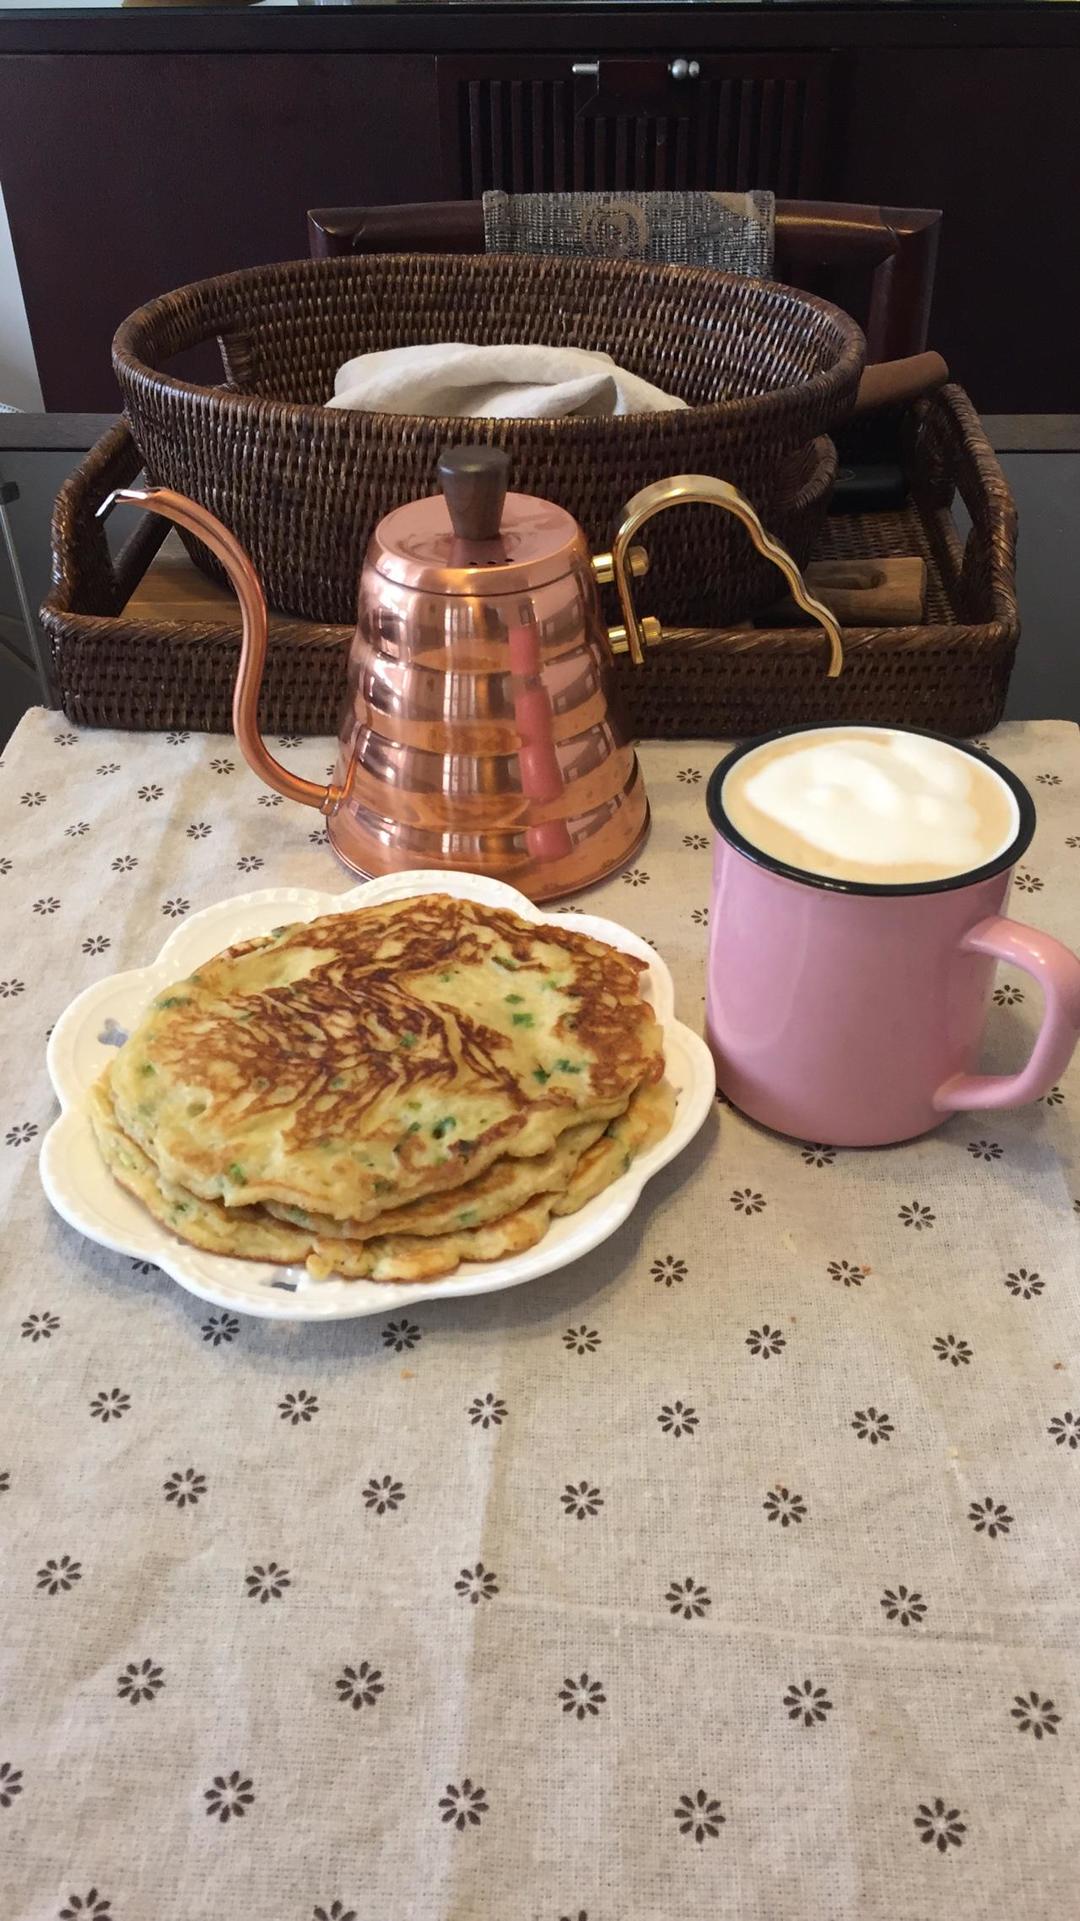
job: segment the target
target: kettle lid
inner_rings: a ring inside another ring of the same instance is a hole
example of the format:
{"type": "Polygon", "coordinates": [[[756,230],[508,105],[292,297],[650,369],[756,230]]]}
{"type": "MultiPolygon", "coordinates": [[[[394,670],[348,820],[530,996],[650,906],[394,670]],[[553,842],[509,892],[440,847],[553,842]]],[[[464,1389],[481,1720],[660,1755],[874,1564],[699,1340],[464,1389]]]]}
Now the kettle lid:
{"type": "Polygon", "coordinates": [[[503,449],[485,446],[464,446],[445,450],[437,466],[442,492],[394,509],[375,528],[367,560],[384,578],[432,593],[491,596],[528,591],[561,578],[588,557],[583,533],[571,514],[554,503],[527,495],[507,492],[509,457],[503,449]]]}

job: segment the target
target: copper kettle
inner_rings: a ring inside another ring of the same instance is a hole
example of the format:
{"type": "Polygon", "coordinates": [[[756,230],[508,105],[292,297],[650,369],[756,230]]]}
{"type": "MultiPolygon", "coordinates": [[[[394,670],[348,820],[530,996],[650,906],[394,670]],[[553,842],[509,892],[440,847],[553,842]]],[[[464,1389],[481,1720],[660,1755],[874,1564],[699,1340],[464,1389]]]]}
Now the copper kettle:
{"type": "Polygon", "coordinates": [[[539,901],[595,883],[632,856],[648,831],[649,811],[641,771],[613,699],[612,651],[626,651],[635,663],[665,638],[658,621],[636,617],[630,580],[649,566],[633,538],[650,515],[670,505],[707,501],[740,517],[755,543],[783,571],[795,599],[825,628],[830,644],[829,674],[841,666],[840,635],[830,611],[809,594],[790,555],[766,534],[752,507],[730,484],[707,475],[677,476],[646,487],[628,503],[611,553],[591,556],[582,530],[568,512],[549,501],[507,492],[509,458],[502,449],[483,446],[449,449],[439,462],[440,493],[394,509],[374,529],[363,568],[337,763],[328,786],[294,776],[271,755],[258,729],[257,708],[267,642],[267,605],[252,563],[233,535],[204,507],[167,488],[121,490],[107,503],[132,502],[170,519],[203,542],[221,562],[239,598],[244,628],[232,714],[236,736],[247,762],[277,793],[322,810],[336,854],[356,873],[369,876],[410,868],[464,868],[506,880],[539,901]],[[615,580],[625,624],[608,630],[602,619],[597,584],[615,580]]]}

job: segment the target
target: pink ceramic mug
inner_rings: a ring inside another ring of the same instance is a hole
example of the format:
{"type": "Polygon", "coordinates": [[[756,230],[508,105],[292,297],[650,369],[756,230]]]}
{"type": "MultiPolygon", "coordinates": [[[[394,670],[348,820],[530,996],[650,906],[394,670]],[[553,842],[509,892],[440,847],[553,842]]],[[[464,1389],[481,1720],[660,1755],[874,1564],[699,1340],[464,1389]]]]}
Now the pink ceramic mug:
{"type": "Polygon", "coordinates": [[[708,809],[715,836],[707,989],[707,1029],[722,1092],[747,1116],[783,1134],[844,1147],[897,1143],[929,1131],[955,1110],[1011,1107],[1039,1099],[1060,1078],[1080,1037],[1080,960],[1054,938],[1002,916],[1014,865],[1029,845],[1035,826],[1034,801],[1008,768],[957,742],[948,743],[988,764],[1010,790],[1019,810],[1017,831],[1005,851],[981,869],[937,882],[885,886],[830,879],[789,867],[746,841],[724,812],[723,779],[737,760],[769,739],[824,730],[793,728],[748,742],[716,767],[708,787],[708,809]],[[1031,975],[1044,992],[1043,1017],[1030,1058],[1016,1075],[976,1073],[995,965],[1000,960],[1031,975]]]}

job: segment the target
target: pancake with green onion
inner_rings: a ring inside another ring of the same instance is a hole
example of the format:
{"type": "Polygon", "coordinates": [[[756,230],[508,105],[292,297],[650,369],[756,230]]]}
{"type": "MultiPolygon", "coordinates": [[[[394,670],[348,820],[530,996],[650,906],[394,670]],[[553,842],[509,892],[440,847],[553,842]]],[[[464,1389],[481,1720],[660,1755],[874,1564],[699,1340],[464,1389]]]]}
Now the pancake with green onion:
{"type": "Polygon", "coordinates": [[[121,1129],[105,1076],[90,1091],[88,1115],[103,1159],[116,1180],[145,1206],[151,1216],[181,1239],[213,1254],[291,1265],[305,1262],[313,1278],[368,1278],[381,1283],[423,1282],[449,1275],[464,1261],[481,1262],[505,1258],[537,1244],[554,1216],[575,1212],[629,1167],[634,1157],[668,1132],[674,1112],[675,1098],[667,1082],[646,1085],[634,1095],[627,1110],[584,1150],[566,1181],[482,1226],[429,1235],[384,1234],[363,1242],[318,1235],[275,1218],[261,1205],[232,1207],[200,1198],[162,1176],[147,1153],[121,1129]]]}
{"type": "Polygon", "coordinates": [[[540,1195],[562,1191],[569,1183],[586,1151],[606,1133],[603,1120],[567,1127],[548,1153],[527,1159],[504,1156],[463,1186],[416,1200],[403,1207],[387,1210],[368,1222],[338,1221],[327,1215],[284,1207],[278,1202],[265,1203],[268,1214],[321,1236],[362,1241],[390,1233],[432,1236],[490,1224],[540,1195]]]}
{"type": "Polygon", "coordinates": [[[107,1071],[117,1126],[147,1154],[164,1180],[200,1199],[242,1210],[269,1201],[352,1225],[472,1182],[501,1157],[530,1159],[547,1155],[568,1128],[617,1118],[636,1089],[663,1072],[662,1032],[639,987],[645,963],[558,924],[536,925],[512,913],[443,895],[427,895],[284,927],[224,952],[160,995],[107,1071]]]}
{"type": "Polygon", "coordinates": [[[634,1095],[626,1112],[583,1157],[564,1191],[543,1194],[489,1226],[428,1238],[405,1235],[381,1236],[363,1243],[319,1237],[305,1264],[314,1277],[368,1278],[378,1283],[427,1281],[444,1277],[464,1262],[482,1262],[500,1259],[525,1251],[543,1239],[553,1217],[576,1213],[631,1166],[633,1159],[668,1133],[675,1112],[675,1096],[668,1082],[646,1085],[634,1095]]]}

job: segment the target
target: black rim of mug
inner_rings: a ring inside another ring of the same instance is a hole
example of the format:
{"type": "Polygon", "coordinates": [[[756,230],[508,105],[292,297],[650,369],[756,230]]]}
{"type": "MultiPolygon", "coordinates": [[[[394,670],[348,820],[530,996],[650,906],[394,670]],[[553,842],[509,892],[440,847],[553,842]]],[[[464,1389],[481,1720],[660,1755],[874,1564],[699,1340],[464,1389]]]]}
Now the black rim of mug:
{"type": "Polygon", "coordinates": [[[895,727],[864,721],[839,721],[790,726],[750,738],[725,757],[713,770],[706,792],[706,807],[713,828],[732,848],[756,865],[796,883],[839,894],[877,898],[891,898],[938,894],[968,887],[1001,874],[1013,866],[1027,850],[1036,828],[1036,809],[1029,791],[1012,771],[983,750],[930,729],[907,726],[895,727]],[[1008,847],[991,861],[978,868],[934,881],[897,883],[872,883],[822,875],[789,864],[762,850],[738,831],[729,818],[722,803],[722,784],[737,762],[767,744],[799,734],[809,735],[844,730],[915,735],[941,742],[968,756],[995,773],[1011,792],[1018,806],[1018,828],[1008,847]]]}

